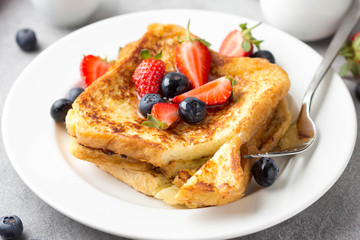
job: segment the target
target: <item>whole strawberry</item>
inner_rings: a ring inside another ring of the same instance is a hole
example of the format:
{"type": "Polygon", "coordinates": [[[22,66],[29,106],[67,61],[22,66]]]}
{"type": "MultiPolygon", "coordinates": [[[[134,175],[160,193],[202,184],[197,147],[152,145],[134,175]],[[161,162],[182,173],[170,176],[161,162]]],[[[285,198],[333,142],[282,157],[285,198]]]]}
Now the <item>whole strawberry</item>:
{"type": "Polygon", "coordinates": [[[152,59],[149,51],[144,48],[141,52],[142,61],[136,68],[133,75],[134,82],[139,96],[141,97],[149,93],[158,93],[160,88],[161,81],[165,72],[165,63],[160,60],[162,53],[162,51],[153,58],[152,59]]]}
{"type": "Polygon", "coordinates": [[[346,60],[346,62],[341,68],[339,73],[342,77],[346,76],[350,71],[355,79],[356,78],[360,77],[360,32],[359,32],[355,34],[345,42],[339,52],[339,55],[343,56],[346,60]]]}

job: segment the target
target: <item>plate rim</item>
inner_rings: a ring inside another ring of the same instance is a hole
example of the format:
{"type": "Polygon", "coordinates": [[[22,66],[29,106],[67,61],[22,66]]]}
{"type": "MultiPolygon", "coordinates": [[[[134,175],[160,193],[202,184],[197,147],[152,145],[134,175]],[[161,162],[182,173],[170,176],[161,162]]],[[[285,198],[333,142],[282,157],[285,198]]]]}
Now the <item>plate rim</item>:
{"type": "MultiPolygon", "coordinates": [[[[85,220],[73,215],[67,211],[64,211],[61,207],[48,200],[49,200],[36,186],[32,186],[27,179],[21,169],[14,160],[13,152],[10,153],[9,149],[10,149],[8,138],[6,127],[8,124],[9,119],[6,119],[6,113],[10,111],[9,108],[10,100],[16,89],[20,84],[20,80],[31,68],[34,65],[49,51],[55,48],[61,42],[68,38],[71,38],[82,32],[92,28],[96,28],[97,25],[102,24],[131,16],[153,14],[173,12],[192,12],[194,13],[199,12],[204,14],[232,16],[238,18],[247,19],[253,21],[255,21],[246,17],[220,12],[206,10],[184,9],[163,9],[159,10],[150,10],[125,14],[105,19],[91,24],[81,28],[61,38],[39,54],[31,62],[22,72],[18,77],[13,85],[7,95],[2,113],[2,134],[5,150],[12,165],[19,176],[30,189],[45,202],[58,211],[75,220],[100,231],[104,231],[118,236],[148,238],[148,236],[142,235],[129,235],[115,231],[110,231],[85,221],[85,220]]],[[[288,217],[279,219],[272,224],[266,224],[261,227],[261,229],[253,230],[241,235],[223,235],[223,234],[213,237],[235,237],[249,234],[260,231],[284,221],[297,214],[311,205],[327,192],[339,178],[350,160],[355,146],[357,133],[357,123],[356,114],[355,114],[353,120],[355,124],[355,128],[352,145],[350,149],[353,149],[348,153],[346,164],[343,165],[343,169],[340,170],[338,176],[335,177],[331,183],[320,192],[313,199],[299,207],[299,209],[288,213],[288,217]]],[[[319,57],[320,55],[304,43],[292,36],[285,33],[285,34],[301,43],[319,57]]],[[[355,108],[352,98],[351,100],[353,113],[355,113],[355,108]]],[[[332,75],[341,79],[333,70],[332,75]]],[[[165,239],[165,236],[156,236],[156,238],[160,237],[161,239],[165,239]]],[[[200,235],[195,239],[203,239],[200,235]]],[[[273,28],[271,25],[265,25],[268,27],[273,28]]],[[[341,81],[341,82],[346,89],[345,84],[341,81]]],[[[348,97],[351,97],[347,90],[348,97]]]]}

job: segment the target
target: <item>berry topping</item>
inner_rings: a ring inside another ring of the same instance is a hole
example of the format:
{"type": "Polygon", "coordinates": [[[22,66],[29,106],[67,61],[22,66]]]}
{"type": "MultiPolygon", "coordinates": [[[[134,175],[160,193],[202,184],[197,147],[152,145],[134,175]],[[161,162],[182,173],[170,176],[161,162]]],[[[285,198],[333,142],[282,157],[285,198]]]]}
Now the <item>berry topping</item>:
{"type": "Polygon", "coordinates": [[[269,62],[274,64],[275,63],[275,59],[273,55],[270,51],[264,50],[260,50],[256,52],[252,55],[252,57],[257,58],[263,58],[269,60],[269,62]]]}
{"type": "Polygon", "coordinates": [[[177,96],[172,99],[173,103],[179,103],[183,100],[188,97],[195,97],[203,101],[207,105],[214,105],[221,104],[227,101],[227,99],[231,96],[232,92],[232,85],[237,84],[234,80],[228,77],[222,77],[207,83],[198,88],[192,90],[177,96]]]}
{"type": "Polygon", "coordinates": [[[4,216],[0,218],[0,236],[7,240],[14,239],[16,239],[22,234],[23,230],[23,226],[22,222],[19,217],[15,215],[10,215],[12,216],[4,216]]]}
{"type": "Polygon", "coordinates": [[[187,76],[192,86],[192,88],[196,88],[208,82],[208,77],[210,69],[211,61],[211,57],[210,52],[208,48],[211,45],[203,39],[193,38],[190,35],[189,28],[190,22],[189,20],[187,27],[186,36],[188,37],[184,40],[179,40],[180,44],[176,48],[175,59],[178,70],[182,73],[187,76]]]}
{"type": "Polygon", "coordinates": [[[184,74],[177,72],[168,72],[163,78],[161,84],[161,90],[163,95],[168,98],[172,98],[189,90],[190,90],[190,83],[188,79],[184,74]]]}
{"type": "Polygon", "coordinates": [[[158,93],[160,88],[161,81],[165,72],[165,63],[160,60],[162,53],[162,51],[153,58],[150,58],[150,52],[144,48],[141,53],[143,60],[136,68],[133,75],[134,82],[139,96],[142,97],[146,94],[151,93],[158,93]]]}
{"type": "Polygon", "coordinates": [[[151,114],[151,111],[153,107],[156,103],[165,103],[165,100],[161,98],[162,97],[158,94],[147,94],[143,96],[139,102],[139,109],[142,115],[146,117],[149,114],[151,114]]]}
{"type": "Polygon", "coordinates": [[[50,113],[53,119],[57,122],[64,122],[67,114],[68,110],[72,108],[72,102],[68,99],[63,98],[54,102],[51,108],[50,113]]]}
{"type": "Polygon", "coordinates": [[[204,102],[197,98],[193,97],[188,97],[186,98],[180,102],[179,107],[179,116],[186,122],[191,124],[195,124],[200,122],[205,118],[206,114],[206,105],[204,102]]]}
{"type": "Polygon", "coordinates": [[[246,23],[239,25],[241,29],[237,29],[230,32],[225,38],[222,43],[220,47],[219,54],[226,56],[237,57],[248,57],[252,55],[253,49],[253,45],[255,45],[259,50],[260,48],[260,44],[262,41],[256,39],[252,36],[251,31],[252,30],[261,24],[261,23],[256,24],[256,25],[251,28],[248,29],[246,23]]]}
{"type": "Polygon", "coordinates": [[[177,104],[165,103],[158,103],[153,106],[151,113],[151,114],[146,115],[148,120],[143,122],[142,124],[150,127],[157,128],[162,130],[166,129],[172,125],[173,123],[177,121],[179,117],[178,114],[178,106],[177,104]]]}
{"type": "Polygon", "coordinates": [[[16,41],[18,45],[22,50],[27,51],[32,51],[36,49],[37,45],[37,40],[36,35],[34,31],[30,29],[20,29],[16,34],[16,41]]]}
{"type": "Polygon", "coordinates": [[[360,77],[360,32],[359,32],[355,34],[345,42],[339,52],[339,55],[341,55],[345,58],[346,62],[341,68],[339,73],[342,77],[346,76],[350,71],[355,79],[356,78],[360,77]]]}
{"type": "Polygon", "coordinates": [[[75,87],[77,88],[72,88],[68,93],[66,97],[68,99],[72,102],[74,102],[79,95],[84,91],[84,89],[80,87],[75,87]]]}
{"type": "Polygon", "coordinates": [[[94,81],[105,73],[110,67],[114,65],[114,61],[110,61],[110,62],[105,59],[100,58],[102,57],[90,55],[87,55],[83,57],[83,58],[80,65],[80,71],[83,83],[85,87],[87,87],[91,85],[94,81]]]}
{"type": "Polygon", "coordinates": [[[265,157],[256,161],[253,166],[251,170],[255,180],[258,184],[264,187],[267,187],[272,185],[275,181],[277,177],[279,170],[275,162],[272,158],[265,157]]]}

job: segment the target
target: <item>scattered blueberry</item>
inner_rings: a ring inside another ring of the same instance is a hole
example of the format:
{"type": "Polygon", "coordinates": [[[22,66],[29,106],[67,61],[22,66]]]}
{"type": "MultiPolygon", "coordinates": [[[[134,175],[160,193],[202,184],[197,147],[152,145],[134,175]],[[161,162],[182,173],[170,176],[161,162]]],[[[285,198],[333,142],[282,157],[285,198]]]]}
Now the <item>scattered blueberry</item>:
{"type": "Polygon", "coordinates": [[[275,181],[277,177],[279,170],[275,162],[272,158],[265,157],[260,159],[255,162],[252,168],[252,173],[256,182],[260,185],[264,187],[267,187],[272,185],[275,181]]]}
{"type": "Polygon", "coordinates": [[[53,119],[57,122],[64,122],[67,114],[68,110],[72,108],[72,102],[68,99],[63,98],[54,102],[51,108],[50,113],[53,119]]]}
{"type": "Polygon", "coordinates": [[[356,98],[360,101],[360,84],[359,82],[356,86],[355,90],[355,94],[356,98]]]}
{"type": "Polygon", "coordinates": [[[146,114],[151,114],[152,107],[157,103],[165,103],[165,100],[158,94],[145,94],[141,99],[138,106],[140,111],[142,115],[146,117],[148,115],[146,114]]]}
{"type": "Polygon", "coordinates": [[[186,98],[180,102],[179,107],[179,116],[186,122],[192,124],[201,122],[205,117],[206,115],[206,105],[204,102],[197,98],[193,97],[188,97],[186,98]]]}
{"type": "Polygon", "coordinates": [[[75,87],[77,88],[72,88],[68,93],[66,97],[68,99],[72,102],[74,102],[79,95],[84,91],[84,89],[80,87],[75,87]]]}
{"type": "Polygon", "coordinates": [[[252,55],[252,57],[257,58],[263,58],[268,59],[270,63],[275,63],[275,59],[273,55],[270,51],[264,50],[260,50],[256,52],[252,55]]]}
{"type": "Polygon", "coordinates": [[[161,84],[161,89],[164,96],[168,98],[172,98],[174,97],[190,90],[190,83],[188,79],[184,74],[177,72],[168,72],[163,78],[161,84]]]}
{"type": "Polygon", "coordinates": [[[0,236],[7,240],[19,238],[18,237],[21,235],[23,231],[23,226],[22,222],[18,216],[14,215],[9,215],[11,216],[4,216],[0,218],[0,236]]]}
{"type": "Polygon", "coordinates": [[[25,51],[32,51],[36,49],[37,45],[37,39],[34,31],[30,29],[20,29],[16,34],[16,41],[20,48],[25,51]]]}

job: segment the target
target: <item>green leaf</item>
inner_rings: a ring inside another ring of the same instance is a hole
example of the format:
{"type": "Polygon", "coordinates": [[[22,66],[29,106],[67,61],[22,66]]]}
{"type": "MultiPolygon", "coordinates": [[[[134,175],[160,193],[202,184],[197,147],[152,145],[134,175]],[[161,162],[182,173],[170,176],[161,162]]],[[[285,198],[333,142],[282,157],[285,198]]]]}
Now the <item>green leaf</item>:
{"type": "Polygon", "coordinates": [[[142,49],[141,52],[141,56],[143,59],[147,59],[151,57],[151,55],[149,51],[150,50],[144,49],[142,49]]]}
{"type": "Polygon", "coordinates": [[[233,90],[235,85],[239,84],[238,83],[236,80],[229,76],[225,77],[231,82],[232,90],[231,96],[230,96],[233,100],[234,101],[236,102],[237,100],[234,95],[233,92],[234,92],[233,90]]]}
{"type": "Polygon", "coordinates": [[[147,126],[152,128],[156,128],[162,130],[167,129],[169,127],[166,123],[162,122],[150,114],[148,114],[147,117],[147,121],[144,121],[142,124],[142,125],[147,126]]]}
{"type": "Polygon", "coordinates": [[[154,59],[157,60],[161,59],[162,55],[162,51],[161,49],[159,53],[155,55],[154,59]]]}
{"type": "Polygon", "coordinates": [[[346,63],[342,65],[339,72],[339,75],[342,77],[346,76],[350,70],[350,68],[348,64],[346,63]]]}
{"type": "Polygon", "coordinates": [[[180,35],[178,35],[177,38],[177,42],[180,44],[183,42],[185,41],[180,39],[180,35]]]}
{"type": "Polygon", "coordinates": [[[207,47],[210,47],[211,45],[212,44],[208,42],[204,39],[199,39],[200,42],[207,47]]]}
{"type": "Polygon", "coordinates": [[[243,30],[243,31],[247,29],[247,23],[243,23],[238,26],[243,30]]]}
{"type": "Polygon", "coordinates": [[[242,47],[245,52],[246,52],[250,51],[251,47],[251,45],[250,41],[249,41],[245,39],[244,39],[242,43],[242,47]]]}

